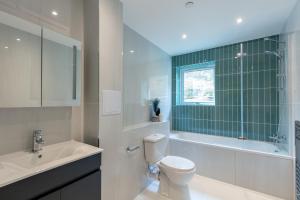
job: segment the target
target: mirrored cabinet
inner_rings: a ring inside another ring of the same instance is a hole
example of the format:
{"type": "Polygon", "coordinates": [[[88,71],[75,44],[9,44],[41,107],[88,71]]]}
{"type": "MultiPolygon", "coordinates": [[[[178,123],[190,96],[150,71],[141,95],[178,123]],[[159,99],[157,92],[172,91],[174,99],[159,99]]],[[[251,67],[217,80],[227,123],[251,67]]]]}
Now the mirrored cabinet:
{"type": "Polygon", "coordinates": [[[81,52],[81,43],[71,38],[47,29],[43,29],[42,27],[5,13],[0,11],[0,108],[17,107],[25,107],[76,106],[80,105],[81,82],[80,78],[81,52]]]}
{"type": "Polygon", "coordinates": [[[43,36],[42,69],[42,106],[75,106],[80,104],[80,67],[81,59],[80,61],[81,51],[81,43],[78,41],[47,29],[43,29],[43,36]]]}
{"type": "Polygon", "coordinates": [[[0,12],[0,107],[37,107],[41,106],[41,31],[41,27],[30,23],[23,20],[6,14],[7,13],[0,12]]]}

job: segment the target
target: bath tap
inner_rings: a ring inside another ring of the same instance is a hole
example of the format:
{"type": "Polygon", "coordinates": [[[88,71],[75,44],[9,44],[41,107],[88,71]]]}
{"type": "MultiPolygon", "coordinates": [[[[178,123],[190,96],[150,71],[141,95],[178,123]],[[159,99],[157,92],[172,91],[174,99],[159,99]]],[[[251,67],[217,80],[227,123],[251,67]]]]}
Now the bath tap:
{"type": "Polygon", "coordinates": [[[286,141],[286,136],[281,136],[277,134],[274,135],[269,137],[269,139],[273,140],[274,145],[276,145],[283,142],[284,141],[286,141]]]}

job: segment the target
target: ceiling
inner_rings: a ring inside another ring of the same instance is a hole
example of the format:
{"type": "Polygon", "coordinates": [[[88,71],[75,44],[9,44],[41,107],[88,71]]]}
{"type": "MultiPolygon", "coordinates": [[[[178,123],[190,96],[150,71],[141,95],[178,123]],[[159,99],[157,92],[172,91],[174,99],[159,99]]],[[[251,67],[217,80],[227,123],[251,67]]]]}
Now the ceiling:
{"type": "Polygon", "coordinates": [[[281,32],[288,17],[298,0],[122,0],[124,8],[124,23],[169,54],[174,55],[220,46],[277,34],[281,32]],[[194,5],[190,8],[185,7],[186,1],[193,1],[194,5]],[[240,17],[244,20],[237,26],[236,19],[240,17]],[[185,40],[181,38],[184,33],[188,36],[185,40]]]}

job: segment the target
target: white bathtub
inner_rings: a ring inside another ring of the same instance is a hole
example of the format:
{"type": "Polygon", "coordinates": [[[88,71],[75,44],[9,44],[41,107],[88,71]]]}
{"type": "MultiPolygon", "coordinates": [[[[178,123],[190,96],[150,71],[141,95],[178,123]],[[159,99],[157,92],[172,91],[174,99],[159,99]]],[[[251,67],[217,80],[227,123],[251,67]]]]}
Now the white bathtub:
{"type": "Polygon", "coordinates": [[[294,159],[289,155],[287,151],[281,150],[271,143],[247,140],[239,140],[235,138],[231,138],[184,132],[174,132],[169,135],[170,141],[170,154],[172,155],[185,157],[195,162],[197,169],[197,174],[233,184],[282,198],[288,200],[293,200],[294,188],[293,174],[294,168],[294,159]]]}
{"type": "Polygon", "coordinates": [[[259,154],[265,154],[271,156],[280,157],[288,159],[293,159],[285,149],[280,149],[272,143],[258,141],[250,140],[242,140],[235,138],[216,136],[202,134],[198,134],[186,132],[172,132],[169,137],[171,138],[169,139],[183,141],[190,143],[198,143],[204,145],[209,145],[221,148],[231,149],[233,150],[249,152],[259,154]]]}

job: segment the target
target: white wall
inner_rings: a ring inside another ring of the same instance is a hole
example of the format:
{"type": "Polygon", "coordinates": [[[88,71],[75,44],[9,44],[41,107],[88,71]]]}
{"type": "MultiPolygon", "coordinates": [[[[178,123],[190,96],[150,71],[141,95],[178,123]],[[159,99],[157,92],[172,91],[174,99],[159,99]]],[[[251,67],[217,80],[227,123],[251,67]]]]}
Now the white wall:
{"type": "Polygon", "coordinates": [[[148,96],[143,95],[149,91],[149,84],[146,88],[142,83],[145,80],[149,81],[152,76],[162,75],[167,77],[167,83],[166,94],[162,95],[166,98],[163,102],[163,113],[165,113],[165,119],[168,119],[170,107],[171,65],[170,57],[155,46],[127,28],[123,34],[122,5],[119,0],[90,0],[84,2],[85,16],[85,97],[85,126],[84,140],[90,144],[97,145],[99,137],[100,147],[104,149],[102,156],[102,200],[133,200],[149,182],[146,174],[147,166],[144,159],[143,148],[143,137],[152,133],[159,132],[167,134],[169,131],[169,123],[149,123],[149,114],[147,103],[140,105],[141,99],[145,100],[149,100],[148,96]],[[103,115],[102,94],[102,90],[117,90],[123,93],[123,103],[124,108],[120,114],[114,115],[103,115]],[[140,56],[134,58],[140,63],[134,62],[134,65],[128,63],[125,51],[133,46],[128,47],[128,44],[136,45],[136,49],[140,56]],[[139,145],[141,148],[136,152],[132,154],[127,154],[126,147],[132,145],[139,145]],[[125,49],[123,52],[123,37],[125,49]],[[123,65],[124,63],[125,69],[123,74],[123,65]],[[135,106],[127,106],[132,103],[135,106]]]}
{"type": "Polygon", "coordinates": [[[120,180],[120,186],[118,190],[118,200],[132,200],[148,186],[153,180],[149,175],[146,161],[144,155],[144,149],[143,138],[151,134],[158,133],[166,135],[169,135],[170,129],[169,122],[157,123],[147,122],[149,123],[143,123],[136,126],[127,127],[123,129],[121,136],[120,160],[121,168],[119,176],[120,180]],[[133,147],[138,145],[141,148],[131,153],[127,153],[126,150],[127,147],[133,147]]]}
{"type": "Polygon", "coordinates": [[[124,28],[123,79],[123,104],[124,108],[123,119],[123,130],[121,136],[121,149],[120,153],[121,157],[120,184],[120,188],[118,191],[118,199],[127,200],[132,200],[153,180],[147,175],[147,163],[145,162],[144,153],[143,138],[148,135],[155,133],[159,133],[168,135],[170,131],[169,121],[169,116],[171,104],[171,60],[170,56],[153,44],[124,24],[124,28]],[[160,123],[154,123],[150,122],[150,100],[156,97],[161,99],[160,107],[162,112],[164,122],[160,123]],[[140,146],[140,149],[132,153],[128,153],[124,150],[129,146],[140,146]],[[129,53],[132,49],[135,53],[129,53]]]}
{"type": "Polygon", "coordinates": [[[300,52],[300,2],[299,0],[294,9],[287,20],[286,25],[283,30],[282,33],[284,40],[287,44],[287,54],[286,58],[288,67],[287,66],[288,73],[287,71],[288,97],[290,118],[289,139],[290,152],[294,153],[294,136],[295,138],[294,132],[295,128],[294,124],[295,120],[300,120],[300,83],[299,79],[300,69],[300,56],[299,58],[300,52]]]}
{"type": "Polygon", "coordinates": [[[46,145],[66,141],[71,139],[71,126],[72,110],[69,108],[16,108],[11,108],[9,109],[0,109],[0,154],[4,154],[23,150],[32,148],[32,138],[33,130],[38,129],[42,129],[44,134],[45,140],[46,145]]]}
{"type": "Polygon", "coordinates": [[[84,141],[88,143],[96,146],[98,145],[99,129],[99,54],[98,56],[99,48],[99,0],[90,0],[84,2],[84,27],[85,57],[84,89],[85,93],[84,94],[84,141]]]}
{"type": "Polygon", "coordinates": [[[122,91],[122,75],[123,71],[122,60],[123,42],[122,5],[119,0],[89,0],[84,2],[85,40],[86,47],[85,58],[85,109],[84,140],[88,143],[97,146],[99,138],[99,146],[104,149],[102,156],[102,177],[101,192],[102,200],[112,200],[123,199],[118,197],[120,174],[120,169],[122,165],[120,161],[122,122],[122,113],[111,115],[103,115],[103,104],[102,90],[113,90],[122,91]]]}
{"type": "MultiPolygon", "coordinates": [[[[288,77],[287,75],[289,110],[289,141],[290,151],[298,160],[300,157],[300,153],[298,149],[296,152],[295,143],[295,120],[300,120],[300,81],[299,77],[300,73],[300,1],[298,0],[298,2],[287,20],[286,25],[283,31],[283,35],[287,44],[287,49],[288,77]]],[[[294,181],[296,180],[296,173],[295,175],[296,167],[296,162],[294,162],[294,181]]],[[[296,183],[294,182],[294,188],[293,194],[296,194],[296,183]]]]}
{"type": "Polygon", "coordinates": [[[171,59],[169,55],[147,40],[126,25],[124,25],[124,98],[124,127],[135,125],[141,123],[147,122],[150,120],[151,112],[151,100],[158,97],[161,101],[160,105],[162,116],[163,114],[162,121],[166,121],[169,119],[171,103],[171,59]],[[134,50],[134,53],[129,52],[134,50]]]}
{"type": "Polygon", "coordinates": [[[100,0],[99,9],[99,88],[100,94],[99,103],[99,111],[100,109],[99,118],[99,133],[100,145],[104,150],[102,157],[102,200],[115,200],[123,198],[118,198],[117,193],[120,187],[119,184],[119,180],[120,168],[122,167],[122,163],[120,163],[121,140],[122,122],[122,113],[115,115],[106,116],[102,115],[103,108],[102,105],[102,90],[113,90],[122,91],[122,79],[123,67],[122,63],[123,39],[122,3],[118,0],[100,0]]]}
{"type": "MultiPolygon", "coordinates": [[[[14,108],[6,109],[0,108],[0,154],[4,154],[31,148],[32,146],[32,131],[35,129],[43,129],[44,131],[46,145],[73,139],[82,140],[83,116],[83,106],[74,108],[69,107],[53,108],[14,108]]],[[[83,41],[83,4],[82,0],[55,0],[51,1],[45,0],[30,0],[22,1],[0,0],[0,10],[56,31],[83,41]],[[57,18],[53,18],[50,11],[53,9],[57,9],[60,15],[57,18]]]]}
{"type": "Polygon", "coordinates": [[[295,7],[291,14],[290,15],[284,28],[284,32],[287,33],[291,33],[295,32],[300,31],[300,1],[298,0],[298,2],[295,7]]]}

